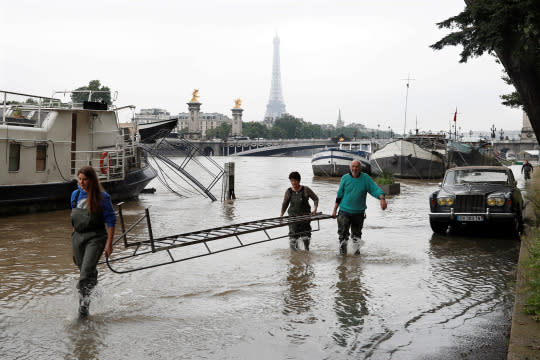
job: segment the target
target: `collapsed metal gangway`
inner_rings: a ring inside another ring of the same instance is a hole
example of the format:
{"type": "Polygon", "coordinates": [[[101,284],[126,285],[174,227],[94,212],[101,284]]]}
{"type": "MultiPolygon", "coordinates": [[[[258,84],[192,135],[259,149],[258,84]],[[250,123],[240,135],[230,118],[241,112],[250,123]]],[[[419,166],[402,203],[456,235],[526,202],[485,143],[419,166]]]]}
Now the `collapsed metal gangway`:
{"type": "Polygon", "coordinates": [[[145,214],[137,220],[127,229],[123,217],[121,204],[119,204],[119,217],[122,233],[113,243],[116,251],[104,261],[114,273],[128,273],[189,260],[266,242],[282,238],[288,237],[288,233],[284,234],[270,234],[270,230],[296,223],[309,221],[318,224],[311,232],[320,230],[320,220],[333,218],[331,216],[320,213],[307,215],[277,217],[252,221],[186,233],[154,238],[150,219],[149,208],[145,209],[145,214]],[[148,238],[141,240],[128,238],[128,234],[139,224],[146,220],[148,238]],[[256,239],[242,238],[257,233],[265,237],[256,239]],[[118,243],[123,244],[123,249],[119,249],[118,243]]]}
{"type": "Polygon", "coordinates": [[[139,143],[138,146],[153,157],[162,161],[168,165],[168,166],[177,171],[187,180],[188,184],[198,191],[202,191],[202,194],[208,197],[213,201],[218,200],[211,192],[211,190],[223,175],[224,171],[222,167],[209,157],[204,155],[198,148],[183,138],[181,144],[184,149],[186,149],[187,155],[181,164],[177,164],[162,153],[157,147],[158,146],[152,147],[143,143],[139,143]],[[187,164],[191,161],[195,162],[205,172],[211,176],[209,183],[205,185],[194,176],[190,172],[187,168],[187,164]],[[213,171],[207,167],[201,164],[199,160],[195,158],[195,155],[202,156],[211,164],[214,169],[213,171]]]}

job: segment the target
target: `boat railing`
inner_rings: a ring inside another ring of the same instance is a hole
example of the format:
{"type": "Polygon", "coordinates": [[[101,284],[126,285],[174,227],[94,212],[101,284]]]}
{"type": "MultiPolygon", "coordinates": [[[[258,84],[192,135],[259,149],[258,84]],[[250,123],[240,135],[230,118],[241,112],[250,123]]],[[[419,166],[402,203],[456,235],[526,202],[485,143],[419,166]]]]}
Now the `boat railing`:
{"type": "Polygon", "coordinates": [[[72,151],[73,160],[72,161],[72,174],[76,174],[77,170],[84,166],[91,166],[95,169],[99,179],[101,182],[105,182],[124,179],[125,175],[124,167],[125,159],[124,152],[122,149],[118,150],[113,148],[111,149],[104,149],[96,151],[72,151]]]}
{"type": "Polygon", "coordinates": [[[110,147],[104,147],[97,150],[89,151],[72,151],[72,174],[76,174],[77,170],[84,166],[93,166],[101,182],[115,181],[124,179],[127,171],[132,167],[137,166],[138,159],[137,146],[131,140],[126,141],[118,141],[116,146],[110,147]]]}
{"type": "Polygon", "coordinates": [[[66,106],[66,104],[62,104],[58,99],[22,93],[0,90],[0,95],[2,103],[0,110],[1,112],[1,124],[6,125],[10,124],[13,125],[32,126],[37,127],[41,126],[41,123],[47,114],[47,110],[53,106],[57,107],[66,106]]]}

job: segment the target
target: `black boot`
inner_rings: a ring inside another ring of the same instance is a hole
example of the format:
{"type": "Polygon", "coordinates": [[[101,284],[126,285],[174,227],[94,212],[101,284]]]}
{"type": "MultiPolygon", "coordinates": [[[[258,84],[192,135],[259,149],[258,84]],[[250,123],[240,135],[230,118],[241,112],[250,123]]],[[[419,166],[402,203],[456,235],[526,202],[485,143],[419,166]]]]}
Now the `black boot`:
{"type": "Polygon", "coordinates": [[[79,304],[79,317],[80,319],[84,319],[88,317],[89,313],[90,297],[90,293],[91,292],[86,289],[84,289],[80,291],[79,304]]]}
{"type": "Polygon", "coordinates": [[[308,238],[309,239],[305,239],[303,240],[305,251],[309,251],[310,239],[308,238]]]}

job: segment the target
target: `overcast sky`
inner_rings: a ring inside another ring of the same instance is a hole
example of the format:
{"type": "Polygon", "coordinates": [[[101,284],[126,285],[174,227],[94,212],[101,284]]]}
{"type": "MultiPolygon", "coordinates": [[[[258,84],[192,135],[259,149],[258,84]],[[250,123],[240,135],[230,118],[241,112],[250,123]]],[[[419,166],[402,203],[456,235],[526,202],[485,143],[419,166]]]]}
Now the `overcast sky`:
{"type": "Polygon", "coordinates": [[[264,117],[271,82],[273,38],[277,32],[281,42],[281,76],[284,101],[288,113],[313,123],[335,123],[340,109],[345,123],[358,122],[368,127],[403,131],[405,115],[406,77],[412,77],[408,96],[407,129],[417,126],[422,130],[448,130],[457,106],[457,125],[464,130],[488,130],[493,124],[498,129],[518,130],[522,124],[522,111],[501,105],[499,96],[513,90],[501,80],[502,66],[488,55],[459,64],[460,47],[434,51],[428,47],[448,32],[438,29],[435,24],[464,10],[464,0],[382,0],[376,1],[354,0],[162,0],[126,1],[0,0],[0,89],[49,96],[56,90],[73,90],[96,78],[118,93],[117,106],[133,104],[137,109],[155,107],[167,109],[173,114],[186,111],[193,89],[198,89],[203,112],[220,112],[230,116],[235,98],[242,98],[243,121],[261,121],[264,117]]]}

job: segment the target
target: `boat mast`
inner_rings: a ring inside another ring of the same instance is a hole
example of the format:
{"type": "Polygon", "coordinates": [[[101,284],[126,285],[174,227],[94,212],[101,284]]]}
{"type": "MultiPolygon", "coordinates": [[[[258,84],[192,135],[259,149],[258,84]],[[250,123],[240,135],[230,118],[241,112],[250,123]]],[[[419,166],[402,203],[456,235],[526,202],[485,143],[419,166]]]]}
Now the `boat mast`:
{"type": "Polygon", "coordinates": [[[408,98],[408,93],[410,84],[410,80],[411,81],[416,79],[410,78],[410,74],[409,73],[407,79],[401,79],[407,81],[406,86],[406,95],[404,120],[404,124],[403,139],[405,139],[406,133],[407,112],[408,98]]]}
{"type": "Polygon", "coordinates": [[[400,162],[399,160],[401,174],[403,174],[403,157],[402,159],[403,153],[403,142],[405,141],[406,135],[406,131],[407,113],[408,97],[408,93],[411,79],[412,80],[416,80],[411,78],[409,73],[407,79],[401,79],[407,81],[406,86],[406,93],[405,106],[404,123],[403,138],[401,143],[400,156],[400,162]]]}

